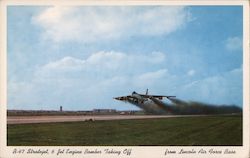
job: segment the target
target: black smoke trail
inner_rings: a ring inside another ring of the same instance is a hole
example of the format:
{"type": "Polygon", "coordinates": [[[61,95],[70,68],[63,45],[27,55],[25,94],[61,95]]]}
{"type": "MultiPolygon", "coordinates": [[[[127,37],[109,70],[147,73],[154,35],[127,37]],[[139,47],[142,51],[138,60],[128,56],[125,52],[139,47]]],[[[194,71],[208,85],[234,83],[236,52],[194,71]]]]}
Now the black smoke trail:
{"type": "MultiPolygon", "coordinates": [[[[242,113],[242,109],[240,107],[233,105],[214,105],[200,102],[192,101],[184,101],[179,99],[173,98],[169,98],[173,104],[171,105],[173,113],[176,114],[215,114],[227,114],[238,113],[242,113]]],[[[169,106],[167,103],[166,106],[169,106]]]]}

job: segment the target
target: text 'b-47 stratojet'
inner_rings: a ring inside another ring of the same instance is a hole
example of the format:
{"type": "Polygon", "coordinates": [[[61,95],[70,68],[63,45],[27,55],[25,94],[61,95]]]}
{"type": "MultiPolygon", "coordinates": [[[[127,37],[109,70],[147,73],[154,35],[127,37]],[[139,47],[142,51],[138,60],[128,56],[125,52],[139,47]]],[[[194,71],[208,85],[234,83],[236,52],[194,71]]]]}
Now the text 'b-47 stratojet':
{"type": "Polygon", "coordinates": [[[169,99],[172,98],[177,97],[175,96],[154,95],[149,95],[148,92],[148,88],[146,91],[146,94],[140,94],[135,92],[135,91],[130,95],[126,96],[116,97],[114,99],[126,102],[128,102],[142,109],[147,113],[156,114],[166,114],[170,112],[168,107],[164,105],[164,104],[161,100],[165,98],[169,99]]]}

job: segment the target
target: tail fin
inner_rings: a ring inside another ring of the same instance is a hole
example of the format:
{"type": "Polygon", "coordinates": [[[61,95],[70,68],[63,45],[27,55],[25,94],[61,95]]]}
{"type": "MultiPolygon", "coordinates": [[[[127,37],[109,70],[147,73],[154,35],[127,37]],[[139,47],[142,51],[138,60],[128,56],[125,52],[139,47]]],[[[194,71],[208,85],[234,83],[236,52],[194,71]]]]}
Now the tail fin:
{"type": "Polygon", "coordinates": [[[148,88],[146,91],[146,95],[148,95],[148,88]]]}

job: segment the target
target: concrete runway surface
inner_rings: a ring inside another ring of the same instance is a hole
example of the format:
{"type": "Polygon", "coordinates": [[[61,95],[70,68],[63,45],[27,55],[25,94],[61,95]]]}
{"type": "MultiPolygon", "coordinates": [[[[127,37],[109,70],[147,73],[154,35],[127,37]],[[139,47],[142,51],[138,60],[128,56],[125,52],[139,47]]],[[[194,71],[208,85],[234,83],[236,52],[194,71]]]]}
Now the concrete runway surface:
{"type": "Polygon", "coordinates": [[[139,119],[143,119],[160,118],[164,118],[181,117],[185,117],[194,116],[192,115],[89,115],[83,116],[85,115],[81,115],[77,116],[8,116],[7,119],[7,124],[21,124],[38,123],[42,123],[61,122],[72,122],[83,121],[87,121],[92,119],[93,121],[98,120],[120,120],[139,119]]]}

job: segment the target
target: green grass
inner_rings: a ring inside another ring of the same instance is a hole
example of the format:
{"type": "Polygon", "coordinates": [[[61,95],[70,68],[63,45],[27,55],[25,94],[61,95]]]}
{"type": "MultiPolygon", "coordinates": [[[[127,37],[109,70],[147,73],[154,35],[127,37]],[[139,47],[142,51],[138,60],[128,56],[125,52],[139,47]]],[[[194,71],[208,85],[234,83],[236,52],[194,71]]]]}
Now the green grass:
{"type": "Polygon", "coordinates": [[[30,146],[44,146],[42,145],[51,146],[59,146],[63,145],[68,146],[78,146],[121,145],[131,146],[138,145],[242,145],[242,116],[204,116],[202,117],[186,117],[178,118],[156,119],[134,120],[123,120],[105,121],[83,122],[59,123],[28,124],[16,125],[7,125],[7,136],[8,140],[7,142],[9,146],[17,146],[21,145],[30,146]]]}

